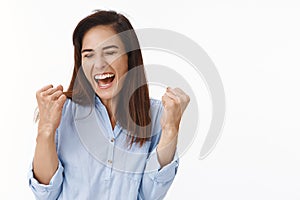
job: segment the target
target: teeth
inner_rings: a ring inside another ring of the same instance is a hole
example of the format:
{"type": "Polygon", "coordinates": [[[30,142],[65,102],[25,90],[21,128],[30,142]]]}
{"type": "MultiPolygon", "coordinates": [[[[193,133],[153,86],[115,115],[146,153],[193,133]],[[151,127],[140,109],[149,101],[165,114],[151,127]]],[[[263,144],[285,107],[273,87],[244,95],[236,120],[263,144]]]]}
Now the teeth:
{"type": "Polygon", "coordinates": [[[97,80],[101,79],[100,80],[112,77],[115,75],[113,74],[99,74],[101,75],[97,75],[96,74],[95,79],[99,79],[97,80]]]}

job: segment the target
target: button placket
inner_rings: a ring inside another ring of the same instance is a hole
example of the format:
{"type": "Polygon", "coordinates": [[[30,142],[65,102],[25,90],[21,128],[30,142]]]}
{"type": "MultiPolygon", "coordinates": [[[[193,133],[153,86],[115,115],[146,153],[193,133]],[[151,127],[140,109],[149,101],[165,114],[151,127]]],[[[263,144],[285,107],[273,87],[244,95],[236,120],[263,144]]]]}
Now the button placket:
{"type": "Polygon", "coordinates": [[[112,137],[113,138],[109,139],[109,146],[107,160],[107,165],[109,172],[109,178],[111,178],[112,171],[113,165],[114,150],[115,146],[114,138],[112,137]]]}
{"type": "Polygon", "coordinates": [[[113,163],[113,158],[114,148],[115,144],[114,143],[115,139],[112,137],[111,136],[110,143],[109,153],[108,160],[107,161],[109,165],[112,165],[113,163]]]}

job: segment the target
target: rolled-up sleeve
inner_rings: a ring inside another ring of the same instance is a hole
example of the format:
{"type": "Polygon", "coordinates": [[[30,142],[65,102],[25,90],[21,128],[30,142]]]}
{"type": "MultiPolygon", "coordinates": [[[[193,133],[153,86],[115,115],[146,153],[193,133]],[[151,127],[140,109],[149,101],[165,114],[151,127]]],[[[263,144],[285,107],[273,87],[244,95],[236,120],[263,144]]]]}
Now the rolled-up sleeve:
{"type": "Polygon", "coordinates": [[[59,195],[61,192],[63,180],[63,173],[64,169],[60,161],[59,160],[59,164],[58,168],[53,176],[50,181],[48,185],[43,184],[39,183],[37,179],[34,178],[33,170],[32,168],[32,163],[28,174],[29,185],[32,190],[34,194],[36,199],[41,200],[52,200],[57,199],[59,195]]]}
{"type": "Polygon", "coordinates": [[[139,191],[139,195],[138,199],[141,200],[159,200],[164,198],[172,183],[174,179],[178,169],[179,161],[178,153],[177,150],[172,161],[167,165],[162,168],[161,168],[160,164],[158,160],[157,150],[157,146],[151,153],[147,161],[145,170],[143,176],[139,191]]]}

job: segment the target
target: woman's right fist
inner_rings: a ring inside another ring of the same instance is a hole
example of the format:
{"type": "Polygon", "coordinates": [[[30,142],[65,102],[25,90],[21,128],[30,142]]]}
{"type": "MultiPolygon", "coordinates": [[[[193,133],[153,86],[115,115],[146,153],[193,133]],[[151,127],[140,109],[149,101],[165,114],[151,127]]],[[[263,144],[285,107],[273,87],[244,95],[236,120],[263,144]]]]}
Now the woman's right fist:
{"type": "Polygon", "coordinates": [[[47,85],[36,92],[36,97],[38,105],[39,112],[38,133],[39,134],[54,134],[60,123],[62,112],[63,107],[66,100],[66,96],[63,93],[63,87],[60,85],[55,88],[51,85],[47,85]]]}

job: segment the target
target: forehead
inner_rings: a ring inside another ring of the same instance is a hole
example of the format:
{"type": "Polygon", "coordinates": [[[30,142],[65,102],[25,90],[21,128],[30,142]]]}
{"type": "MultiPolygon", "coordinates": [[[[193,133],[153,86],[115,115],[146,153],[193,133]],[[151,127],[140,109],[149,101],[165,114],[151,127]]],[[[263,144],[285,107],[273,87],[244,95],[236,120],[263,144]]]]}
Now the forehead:
{"type": "Polygon", "coordinates": [[[82,43],[82,49],[94,49],[103,47],[109,45],[114,44],[120,46],[122,49],[123,45],[123,44],[120,38],[117,34],[112,27],[108,26],[107,26],[100,25],[96,26],[87,31],[84,35],[82,43]]]}

